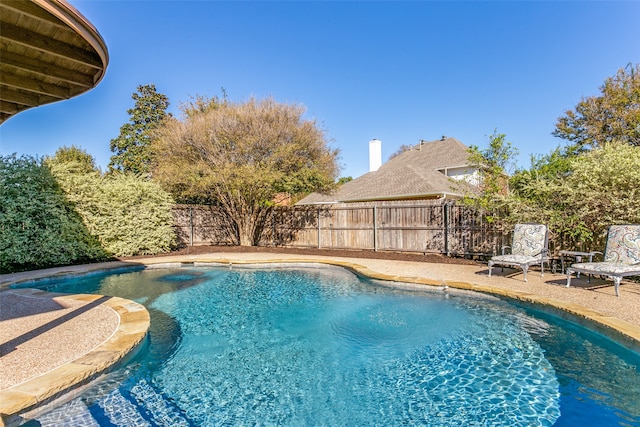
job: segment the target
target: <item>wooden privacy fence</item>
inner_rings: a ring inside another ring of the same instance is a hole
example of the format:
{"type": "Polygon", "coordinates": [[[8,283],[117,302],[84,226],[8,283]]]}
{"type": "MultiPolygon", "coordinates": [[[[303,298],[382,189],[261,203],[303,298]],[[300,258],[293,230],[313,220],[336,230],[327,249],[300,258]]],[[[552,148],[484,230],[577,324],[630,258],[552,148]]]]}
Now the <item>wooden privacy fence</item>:
{"type": "MultiPolygon", "coordinates": [[[[425,202],[417,204],[333,205],[282,207],[275,208],[262,229],[259,241],[259,246],[276,246],[350,249],[407,252],[434,253],[464,256],[495,255],[505,243],[506,236],[475,209],[454,203],[434,204],[425,202]]],[[[216,207],[191,205],[178,207],[175,211],[177,235],[182,245],[193,245],[212,244],[216,245],[235,244],[230,232],[234,227],[216,207]]]]}

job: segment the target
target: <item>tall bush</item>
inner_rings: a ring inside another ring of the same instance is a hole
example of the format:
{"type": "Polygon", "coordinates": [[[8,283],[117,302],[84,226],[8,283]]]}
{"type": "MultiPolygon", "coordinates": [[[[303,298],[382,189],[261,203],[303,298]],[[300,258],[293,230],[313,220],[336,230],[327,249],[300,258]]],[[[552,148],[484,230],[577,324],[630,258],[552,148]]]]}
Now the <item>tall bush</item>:
{"type": "Polygon", "coordinates": [[[584,238],[588,240],[601,240],[605,235],[608,228],[611,224],[627,223],[640,223],[640,146],[635,146],[620,142],[613,142],[576,157],[572,162],[572,171],[565,183],[566,203],[570,206],[579,227],[586,230],[584,238]]]}
{"type": "Polygon", "coordinates": [[[512,222],[532,221],[547,223],[552,231],[563,236],[565,243],[573,248],[596,248],[603,249],[607,230],[610,225],[622,223],[640,223],[640,147],[620,142],[611,142],[576,156],[562,155],[559,150],[534,162],[530,170],[521,171],[511,179],[512,192],[509,198],[510,218],[512,222]]]}
{"type": "Polygon", "coordinates": [[[63,265],[106,260],[109,256],[101,247],[99,243],[84,226],[81,218],[66,199],[64,193],[52,175],[50,169],[39,159],[28,156],[0,156],[0,272],[5,273],[63,265]]]}
{"type": "Polygon", "coordinates": [[[103,247],[115,256],[126,256],[155,254],[169,251],[175,243],[174,219],[172,214],[173,200],[157,183],[139,175],[114,172],[103,176],[99,170],[87,166],[94,163],[81,154],[69,154],[69,151],[80,150],[74,147],[63,147],[51,158],[47,160],[53,173],[89,231],[98,238],[103,247]]]}
{"type": "Polygon", "coordinates": [[[125,256],[155,254],[169,251],[175,245],[175,231],[173,227],[174,219],[172,209],[174,204],[172,198],[154,181],[146,180],[139,176],[128,174],[115,174],[105,177],[102,181],[98,201],[99,215],[94,215],[95,220],[92,226],[106,249],[118,256],[125,256]]]}

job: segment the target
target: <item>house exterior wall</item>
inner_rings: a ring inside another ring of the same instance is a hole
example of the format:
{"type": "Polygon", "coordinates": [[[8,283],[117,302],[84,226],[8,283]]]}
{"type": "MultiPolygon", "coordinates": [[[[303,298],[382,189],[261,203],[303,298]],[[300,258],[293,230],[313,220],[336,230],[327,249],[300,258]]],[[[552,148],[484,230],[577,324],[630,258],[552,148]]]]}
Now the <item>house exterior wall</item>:
{"type": "Polygon", "coordinates": [[[481,181],[480,175],[479,171],[475,168],[470,166],[461,166],[463,167],[448,168],[445,170],[445,174],[452,179],[459,181],[464,181],[470,184],[475,186],[479,186],[481,181]]]}

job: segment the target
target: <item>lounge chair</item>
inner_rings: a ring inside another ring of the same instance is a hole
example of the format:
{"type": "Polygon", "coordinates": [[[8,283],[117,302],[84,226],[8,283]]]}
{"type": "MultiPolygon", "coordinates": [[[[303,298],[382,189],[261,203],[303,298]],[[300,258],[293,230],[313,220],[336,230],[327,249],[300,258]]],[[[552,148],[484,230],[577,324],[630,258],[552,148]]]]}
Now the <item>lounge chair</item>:
{"type": "Polygon", "coordinates": [[[614,282],[616,296],[619,296],[619,286],[623,276],[640,276],[640,224],[628,224],[626,225],[613,225],[609,227],[605,252],[603,262],[593,262],[572,264],[567,270],[567,278],[566,287],[570,286],[572,273],[581,273],[593,275],[602,275],[607,277],[614,282]]]}
{"type": "Polygon", "coordinates": [[[496,264],[519,268],[522,268],[525,282],[527,281],[527,271],[531,265],[541,265],[542,277],[544,274],[544,262],[549,262],[548,249],[548,230],[546,225],[540,224],[515,224],[512,245],[502,247],[502,255],[494,256],[488,261],[489,275],[491,277],[492,267],[496,264]],[[511,254],[506,254],[506,248],[511,248],[511,254]]]}

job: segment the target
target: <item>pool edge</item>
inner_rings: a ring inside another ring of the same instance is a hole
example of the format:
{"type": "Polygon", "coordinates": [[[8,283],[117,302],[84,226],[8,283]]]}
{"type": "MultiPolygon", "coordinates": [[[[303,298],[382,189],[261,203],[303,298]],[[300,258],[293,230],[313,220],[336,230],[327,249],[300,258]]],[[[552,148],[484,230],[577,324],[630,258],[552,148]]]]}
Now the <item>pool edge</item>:
{"type": "MultiPolygon", "coordinates": [[[[150,325],[150,316],[145,307],[133,301],[118,297],[111,297],[100,304],[113,310],[119,317],[118,326],[110,337],[87,353],[70,362],[24,382],[0,391],[0,426],[10,426],[19,425],[31,418],[25,414],[49,403],[92,381],[112,368],[140,347],[147,335],[150,325]]],[[[76,294],[58,295],[58,298],[74,300],[92,301],[104,297],[100,295],[76,294]]],[[[28,292],[46,292],[22,287],[19,291],[28,292]]]]}

